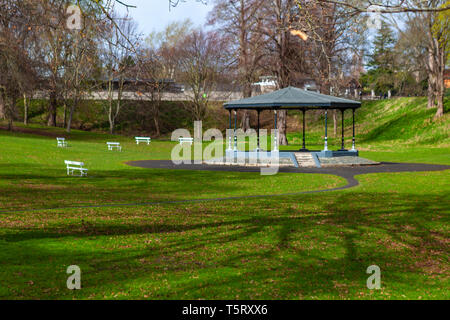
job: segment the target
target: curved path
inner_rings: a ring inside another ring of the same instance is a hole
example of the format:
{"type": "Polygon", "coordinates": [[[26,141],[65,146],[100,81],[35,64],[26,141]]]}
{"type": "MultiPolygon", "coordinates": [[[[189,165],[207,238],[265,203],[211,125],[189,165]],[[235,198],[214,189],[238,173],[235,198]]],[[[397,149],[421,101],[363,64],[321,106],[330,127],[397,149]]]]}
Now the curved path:
{"type": "MultiPolygon", "coordinates": [[[[450,170],[450,166],[446,165],[419,164],[399,163],[392,163],[384,162],[379,165],[373,166],[368,166],[329,168],[306,168],[280,167],[279,172],[294,173],[319,174],[326,174],[339,176],[347,180],[347,185],[340,187],[329,189],[279,194],[257,195],[199,199],[148,202],[142,203],[130,203],[95,205],[63,206],[59,207],[47,208],[16,210],[0,211],[0,214],[10,213],[25,212],[44,211],[66,209],[101,208],[116,207],[139,206],[144,206],[168,204],[175,204],[208,202],[247,199],[296,195],[317,193],[334,191],[347,189],[355,187],[359,185],[358,180],[354,176],[359,175],[377,173],[417,172],[450,170]]],[[[152,169],[196,170],[205,171],[249,172],[261,172],[259,167],[230,166],[208,165],[174,165],[172,161],[160,160],[150,160],[146,161],[136,161],[126,163],[131,166],[152,169]]]]}
{"type": "MultiPolygon", "coordinates": [[[[359,175],[377,173],[416,172],[435,171],[440,171],[449,170],[450,166],[446,165],[423,164],[397,163],[383,162],[379,165],[342,167],[313,168],[280,167],[278,172],[291,173],[324,174],[339,176],[347,180],[347,185],[341,187],[329,189],[285,194],[254,196],[243,196],[238,198],[264,197],[288,195],[306,194],[311,193],[327,192],[352,188],[358,186],[359,182],[354,176],[359,175]]],[[[233,165],[226,166],[222,165],[189,164],[175,165],[172,161],[162,160],[149,160],[145,161],[138,161],[128,162],[127,165],[150,169],[169,169],[188,170],[211,171],[240,172],[260,172],[260,167],[239,166],[233,165]]],[[[216,200],[233,199],[237,198],[221,198],[216,200]]]]}

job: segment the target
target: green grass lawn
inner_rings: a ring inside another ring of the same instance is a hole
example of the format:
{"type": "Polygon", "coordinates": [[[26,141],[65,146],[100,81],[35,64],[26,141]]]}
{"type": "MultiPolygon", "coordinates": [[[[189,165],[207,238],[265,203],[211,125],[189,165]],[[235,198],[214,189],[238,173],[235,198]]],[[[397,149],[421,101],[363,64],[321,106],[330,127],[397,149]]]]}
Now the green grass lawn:
{"type": "Polygon", "coordinates": [[[336,176],[314,175],[302,175],[300,180],[297,175],[283,173],[270,177],[249,173],[158,170],[142,169],[126,165],[127,160],[170,159],[170,151],[177,143],[153,141],[150,146],[143,144],[137,145],[131,138],[115,137],[75,132],[69,141],[69,148],[56,148],[56,138],[16,133],[12,134],[0,131],[0,144],[2,148],[0,156],[0,211],[87,205],[131,203],[243,196],[250,195],[279,194],[326,189],[346,185],[345,180],[336,176]],[[89,170],[87,178],[71,177],[66,176],[64,160],[82,161],[89,170]],[[108,151],[105,142],[109,140],[120,141],[124,152],[108,151]]]}
{"type": "MultiPolygon", "coordinates": [[[[163,141],[137,146],[131,138],[75,131],[69,137],[69,149],[57,149],[55,137],[42,136],[59,134],[63,131],[32,126],[41,135],[0,132],[0,299],[347,299],[450,299],[449,255],[450,171],[414,173],[388,173],[357,176],[361,186],[351,189],[325,193],[229,200],[215,202],[125,206],[77,209],[64,207],[195,199],[287,193],[325,189],[345,185],[345,180],[334,176],[303,174],[282,174],[267,176],[251,173],[149,170],[127,166],[125,162],[133,160],[168,159],[174,143],[163,141]],[[73,292],[66,288],[66,267],[77,264],[82,269],[82,290],[73,292]],[[66,177],[64,160],[82,160],[90,170],[87,178],[66,177]],[[366,268],[376,264],[381,268],[382,290],[368,290],[366,268]],[[122,142],[124,152],[108,152],[105,143],[112,140],[122,142]]],[[[370,159],[384,161],[450,164],[448,137],[433,138],[430,130],[401,142],[388,138],[369,138],[370,132],[360,134],[362,155],[370,159]]],[[[438,135],[449,124],[446,120],[439,124],[438,135]]],[[[376,104],[367,108],[383,108],[376,104]]]]}

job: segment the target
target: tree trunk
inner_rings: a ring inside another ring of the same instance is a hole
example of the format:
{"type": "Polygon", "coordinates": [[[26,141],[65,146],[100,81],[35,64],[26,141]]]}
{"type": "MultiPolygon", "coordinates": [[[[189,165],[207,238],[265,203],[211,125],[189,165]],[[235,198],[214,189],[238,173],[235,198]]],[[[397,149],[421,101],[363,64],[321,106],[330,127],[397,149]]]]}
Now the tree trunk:
{"type": "Polygon", "coordinates": [[[121,108],[121,104],[123,92],[124,84],[124,79],[121,77],[119,84],[116,106],[115,110],[112,109],[112,105],[110,105],[109,117],[110,127],[110,134],[114,134],[115,128],[115,122],[119,114],[121,108]]]}
{"type": "Polygon", "coordinates": [[[440,94],[437,98],[438,101],[437,106],[437,111],[435,115],[435,117],[436,119],[442,117],[444,114],[444,98],[442,94],[440,94]]]}
{"type": "Polygon", "coordinates": [[[69,133],[71,132],[71,128],[73,116],[75,108],[78,103],[78,101],[76,97],[73,102],[73,103],[70,108],[69,117],[67,123],[66,131],[69,133]]]}
{"type": "Polygon", "coordinates": [[[154,116],[154,121],[156,133],[157,138],[158,137],[160,136],[160,132],[159,121],[158,116],[154,116]]]}
{"type": "Polygon", "coordinates": [[[334,125],[333,129],[334,137],[338,136],[337,135],[337,110],[333,110],[333,125],[334,125]]]}
{"type": "Polygon", "coordinates": [[[2,90],[1,88],[0,91],[0,119],[6,119],[6,107],[4,97],[2,90]]]}
{"type": "Polygon", "coordinates": [[[13,131],[13,121],[11,117],[8,118],[8,123],[7,130],[9,131],[13,131]]]}
{"type": "Polygon", "coordinates": [[[111,135],[115,133],[114,132],[115,124],[113,119],[110,119],[110,128],[109,132],[111,135]]]}
{"type": "Polygon", "coordinates": [[[437,107],[437,111],[435,115],[435,119],[442,117],[444,114],[444,97],[446,88],[445,87],[445,79],[444,79],[446,63],[447,53],[444,47],[438,45],[438,60],[437,58],[438,70],[436,80],[436,91],[437,107]]]}
{"type": "Polygon", "coordinates": [[[56,94],[55,92],[51,92],[50,95],[49,108],[48,121],[47,125],[50,126],[56,127],[56,121],[57,103],[57,99],[56,94]]]}
{"type": "Polygon", "coordinates": [[[286,132],[287,114],[287,110],[280,110],[276,113],[278,114],[277,128],[279,132],[279,145],[283,145],[286,146],[288,145],[288,141],[286,136],[286,132]]]}
{"type": "Polygon", "coordinates": [[[9,99],[6,94],[5,91],[0,88],[0,119],[6,119],[8,122],[7,130],[12,131],[13,127],[13,115],[14,99],[9,99]]]}
{"type": "MultiPolygon", "coordinates": [[[[243,131],[245,132],[250,129],[250,113],[248,110],[244,110],[243,116],[242,117],[240,126],[243,131]]],[[[248,77],[245,77],[245,81],[247,81],[248,82],[244,84],[243,89],[243,98],[248,98],[252,96],[252,90],[251,85],[249,82],[248,77]]]]}
{"type": "Polygon", "coordinates": [[[434,90],[430,82],[429,80],[429,82],[427,94],[428,99],[427,108],[429,109],[433,108],[435,104],[435,101],[434,90]]]}
{"type": "MultiPolygon", "coordinates": [[[[249,74],[250,63],[248,45],[248,28],[246,16],[245,11],[245,0],[240,0],[239,25],[240,40],[239,38],[240,50],[239,63],[240,71],[243,83],[243,98],[247,98],[251,97],[252,93],[251,82],[251,77],[249,74]]],[[[245,132],[250,129],[250,115],[247,109],[242,116],[240,128],[245,132]]]]}
{"type": "Polygon", "coordinates": [[[23,94],[24,100],[24,125],[28,125],[28,102],[26,94],[25,93],[23,94]]]}
{"type": "Polygon", "coordinates": [[[8,131],[13,131],[13,124],[15,109],[16,104],[16,100],[15,98],[11,98],[10,101],[9,106],[7,102],[6,106],[6,110],[8,121],[8,131]]]}
{"type": "Polygon", "coordinates": [[[63,126],[65,129],[67,122],[67,103],[66,99],[64,99],[63,105],[64,111],[64,115],[63,126]]]}
{"type": "Polygon", "coordinates": [[[112,95],[112,91],[111,94],[109,97],[110,98],[109,103],[108,115],[109,129],[109,133],[112,134],[114,133],[114,127],[113,110],[113,106],[112,95]]]}
{"type": "Polygon", "coordinates": [[[245,132],[250,129],[250,114],[249,110],[244,110],[244,112],[241,121],[241,129],[245,132]]]}
{"type": "Polygon", "coordinates": [[[438,77],[436,85],[436,93],[437,107],[437,111],[435,115],[435,119],[442,117],[444,114],[444,103],[445,87],[444,76],[445,64],[438,77]]]}
{"type": "Polygon", "coordinates": [[[75,60],[76,64],[75,65],[75,72],[74,89],[75,93],[72,104],[70,109],[69,118],[67,122],[67,126],[66,130],[69,134],[71,132],[71,128],[74,111],[78,104],[80,97],[80,72],[79,74],[80,68],[80,64],[78,60],[79,54],[78,46],[79,42],[79,38],[77,33],[75,44],[75,57],[77,57],[75,60]]]}

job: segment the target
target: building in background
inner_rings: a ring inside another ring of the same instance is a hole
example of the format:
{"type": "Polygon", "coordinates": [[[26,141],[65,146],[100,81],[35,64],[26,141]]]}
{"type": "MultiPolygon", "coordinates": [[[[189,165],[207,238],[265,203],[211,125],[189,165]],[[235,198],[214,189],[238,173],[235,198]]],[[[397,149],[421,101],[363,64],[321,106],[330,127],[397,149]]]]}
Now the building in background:
{"type": "Polygon", "coordinates": [[[444,84],[446,89],[450,89],[450,69],[446,69],[444,72],[444,84]]]}
{"type": "Polygon", "coordinates": [[[253,95],[256,95],[268,93],[275,91],[278,87],[277,78],[276,76],[261,76],[259,82],[253,83],[253,95]]]}

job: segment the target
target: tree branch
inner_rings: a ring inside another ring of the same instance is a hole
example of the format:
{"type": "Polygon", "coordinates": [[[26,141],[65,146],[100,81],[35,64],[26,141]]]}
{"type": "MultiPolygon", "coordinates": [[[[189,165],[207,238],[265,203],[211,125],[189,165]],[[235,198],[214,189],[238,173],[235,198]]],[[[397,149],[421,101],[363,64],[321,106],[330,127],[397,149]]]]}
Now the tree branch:
{"type": "Polygon", "coordinates": [[[329,0],[318,0],[321,2],[339,5],[352,9],[360,13],[365,13],[374,12],[373,6],[377,6],[376,12],[380,13],[391,14],[397,13],[416,12],[444,12],[442,11],[450,10],[450,6],[438,7],[439,8],[421,7],[410,7],[407,5],[403,6],[404,1],[400,1],[399,5],[384,5],[381,3],[372,3],[367,7],[358,6],[354,4],[347,1],[329,0]]]}

